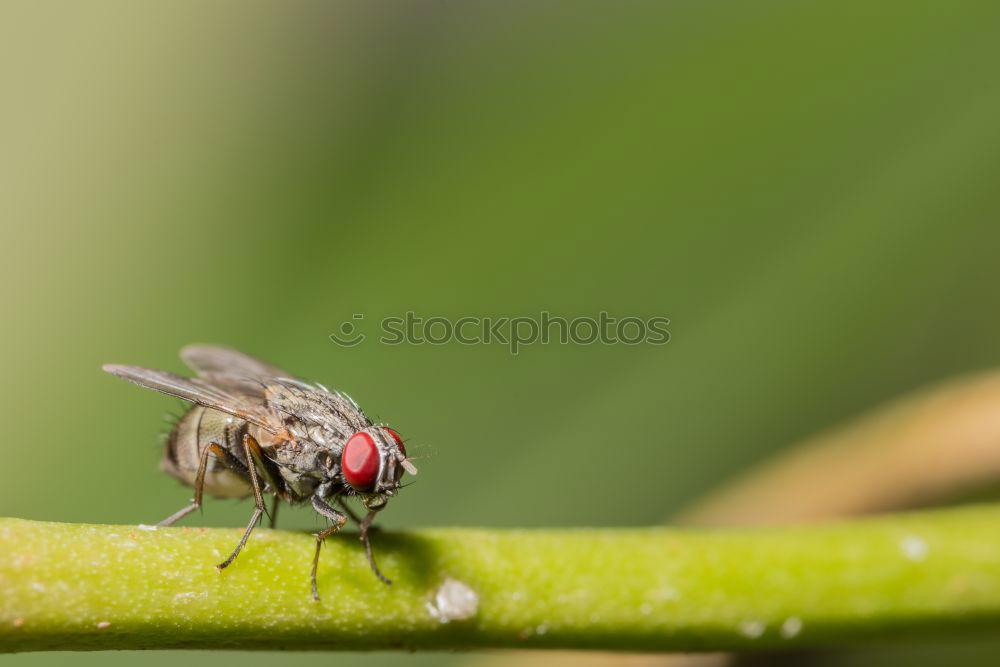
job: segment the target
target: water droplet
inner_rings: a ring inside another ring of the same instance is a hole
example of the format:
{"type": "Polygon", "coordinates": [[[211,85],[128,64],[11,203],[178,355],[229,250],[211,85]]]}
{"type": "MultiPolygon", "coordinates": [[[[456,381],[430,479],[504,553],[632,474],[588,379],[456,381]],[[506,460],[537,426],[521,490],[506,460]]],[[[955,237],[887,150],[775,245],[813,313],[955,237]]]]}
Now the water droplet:
{"type": "Polygon", "coordinates": [[[433,601],[426,604],[427,612],[442,623],[447,623],[454,620],[466,620],[477,614],[479,598],[477,593],[465,583],[447,577],[435,593],[433,601]]]}

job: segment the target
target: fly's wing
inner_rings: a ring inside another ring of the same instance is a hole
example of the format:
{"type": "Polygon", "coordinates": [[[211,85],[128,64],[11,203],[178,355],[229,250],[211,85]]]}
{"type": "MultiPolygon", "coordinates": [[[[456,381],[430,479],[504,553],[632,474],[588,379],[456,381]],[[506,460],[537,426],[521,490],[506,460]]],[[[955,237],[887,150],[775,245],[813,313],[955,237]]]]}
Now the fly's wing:
{"type": "Polygon", "coordinates": [[[134,366],[114,365],[104,365],[103,370],[138,385],[235,416],[257,425],[273,433],[279,433],[284,427],[277,416],[269,409],[264,401],[255,397],[238,394],[223,386],[219,386],[203,378],[188,378],[164,371],[153,370],[134,366]]]}
{"type": "Polygon", "coordinates": [[[361,429],[371,424],[358,405],[347,395],[308,383],[279,368],[229,348],[209,345],[191,345],[182,349],[181,357],[199,376],[193,381],[268,406],[278,413],[293,416],[306,423],[344,420],[344,428],[361,429]]]}
{"type": "Polygon", "coordinates": [[[197,373],[202,380],[233,394],[250,397],[256,400],[265,400],[265,387],[277,378],[292,378],[292,376],[282,369],[253,358],[230,348],[208,345],[189,345],[182,349],[180,355],[185,364],[197,373]]]}
{"type": "Polygon", "coordinates": [[[240,352],[226,347],[207,345],[189,345],[182,349],[180,355],[183,361],[200,376],[209,375],[227,375],[240,376],[265,380],[280,377],[293,377],[284,370],[248,356],[240,352]]]}

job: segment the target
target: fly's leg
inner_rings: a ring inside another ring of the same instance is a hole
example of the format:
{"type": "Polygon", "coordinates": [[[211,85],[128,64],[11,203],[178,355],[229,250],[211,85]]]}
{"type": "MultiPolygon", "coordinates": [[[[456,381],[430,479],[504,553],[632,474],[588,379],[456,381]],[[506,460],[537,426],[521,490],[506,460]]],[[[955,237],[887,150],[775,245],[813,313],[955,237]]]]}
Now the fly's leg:
{"type": "Polygon", "coordinates": [[[373,528],[371,525],[377,513],[375,510],[370,510],[365,517],[359,524],[360,530],[360,539],[364,545],[365,550],[370,566],[376,577],[386,584],[391,585],[392,581],[382,574],[377,565],[374,557],[371,542],[369,536],[369,530],[373,528]]]}
{"type": "Polygon", "coordinates": [[[256,507],[240,541],[229,557],[224,561],[216,566],[220,571],[232,563],[246,543],[251,533],[265,511],[265,507],[253,457],[250,449],[255,448],[259,451],[259,444],[248,434],[244,434],[242,444],[247,463],[247,470],[253,491],[256,507]]]}
{"type": "Polygon", "coordinates": [[[359,518],[350,508],[342,496],[339,500],[339,504],[351,519],[359,525],[360,533],[360,539],[364,545],[366,555],[372,570],[379,579],[388,585],[391,585],[391,580],[384,576],[379,569],[375,560],[369,534],[378,530],[372,523],[377,513],[376,511],[369,511],[363,519],[359,518]]]}
{"type": "Polygon", "coordinates": [[[317,581],[317,574],[320,551],[324,540],[331,535],[337,532],[347,522],[347,517],[331,507],[321,498],[314,495],[311,499],[311,503],[315,511],[333,522],[333,524],[315,535],[317,541],[311,571],[311,587],[313,599],[318,602],[319,600],[317,581]]]}
{"type": "Polygon", "coordinates": [[[202,503],[204,480],[207,468],[208,457],[210,453],[214,455],[230,467],[239,470],[243,467],[232,455],[218,444],[213,442],[208,445],[201,456],[199,466],[194,485],[194,498],[190,504],[160,522],[158,526],[169,526],[199,508],[202,503]]]}
{"type": "Polygon", "coordinates": [[[266,459],[258,442],[252,437],[244,437],[244,452],[249,448],[248,467],[256,468],[266,484],[274,494],[271,513],[264,509],[270,520],[270,527],[274,528],[276,524],[276,515],[281,493],[277,477],[278,473],[272,469],[273,463],[266,459]]]}

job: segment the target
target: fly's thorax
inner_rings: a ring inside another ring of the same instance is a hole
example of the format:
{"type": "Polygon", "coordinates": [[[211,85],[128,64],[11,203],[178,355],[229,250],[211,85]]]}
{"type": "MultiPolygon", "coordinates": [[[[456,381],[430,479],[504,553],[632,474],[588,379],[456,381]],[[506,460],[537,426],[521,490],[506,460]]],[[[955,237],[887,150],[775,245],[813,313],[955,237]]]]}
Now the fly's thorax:
{"type": "Polygon", "coordinates": [[[324,489],[344,489],[341,467],[343,450],[350,437],[359,431],[371,427],[371,423],[354,401],[344,394],[330,391],[320,385],[313,385],[291,378],[275,378],[264,390],[267,406],[282,420],[283,432],[274,435],[273,457],[290,489],[301,499],[319,489],[321,496],[324,489]]]}
{"type": "Polygon", "coordinates": [[[286,429],[281,433],[275,434],[258,427],[251,426],[251,434],[256,430],[261,434],[258,438],[267,457],[276,464],[277,469],[286,486],[286,490],[294,501],[303,500],[312,496],[319,486],[337,477],[339,456],[324,443],[318,443],[308,437],[308,430],[300,423],[286,420],[286,429]]]}
{"type": "MultiPolygon", "coordinates": [[[[217,444],[241,461],[245,458],[241,454],[243,436],[249,425],[245,421],[227,414],[201,406],[195,406],[183,415],[167,438],[166,449],[160,466],[162,470],[190,486],[194,485],[202,457],[210,444],[217,444]]],[[[223,498],[242,498],[251,494],[252,489],[246,477],[230,469],[219,457],[209,454],[206,464],[206,472],[204,480],[204,491],[210,495],[223,498]]]]}
{"type": "Polygon", "coordinates": [[[279,379],[266,387],[265,394],[268,406],[282,416],[286,428],[296,440],[307,438],[320,447],[335,448],[355,432],[372,424],[354,401],[344,394],[330,391],[321,386],[314,386],[295,379],[279,379]]]}

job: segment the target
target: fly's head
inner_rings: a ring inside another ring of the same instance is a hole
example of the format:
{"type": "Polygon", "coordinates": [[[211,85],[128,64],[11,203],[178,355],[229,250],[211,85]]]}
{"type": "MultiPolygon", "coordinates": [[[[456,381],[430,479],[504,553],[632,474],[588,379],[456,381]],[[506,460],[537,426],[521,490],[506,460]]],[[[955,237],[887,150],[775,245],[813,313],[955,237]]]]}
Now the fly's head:
{"type": "Polygon", "coordinates": [[[352,488],[365,506],[370,510],[379,511],[397,491],[404,471],[414,475],[418,471],[408,458],[402,439],[397,432],[388,426],[378,425],[368,427],[356,432],[347,439],[342,449],[340,467],[345,483],[352,488]]]}

